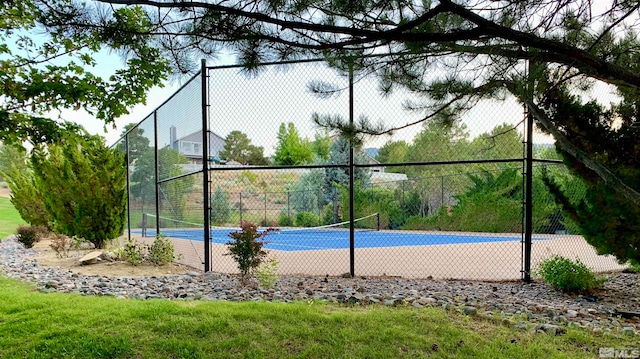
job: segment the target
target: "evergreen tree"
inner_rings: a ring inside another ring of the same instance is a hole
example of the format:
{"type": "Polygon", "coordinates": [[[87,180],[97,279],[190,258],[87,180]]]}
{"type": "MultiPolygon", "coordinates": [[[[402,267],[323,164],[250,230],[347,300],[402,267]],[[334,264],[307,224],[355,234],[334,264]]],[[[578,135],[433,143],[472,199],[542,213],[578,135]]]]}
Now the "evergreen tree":
{"type": "MultiPolygon", "coordinates": [[[[334,216],[333,221],[338,222],[340,218],[340,209],[338,205],[341,201],[340,188],[348,187],[349,183],[349,167],[331,167],[325,169],[324,198],[324,203],[334,203],[334,216]]],[[[349,151],[350,145],[348,140],[343,137],[338,137],[331,146],[329,160],[326,164],[349,166],[349,151]]],[[[370,182],[371,173],[368,168],[356,168],[354,175],[354,182],[357,182],[358,186],[369,186],[370,182]]],[[[367,158],[360,148],[354,148],[354,164],[367,164],[367,158]]]]}
{"type": "MultiPolygon", "coordinates": [[[[622,263],[630,261],[636,264],[640,263],[640,207],[616,188],[616,184],[606,181],[582,160],[563,150],[560,144],[559,151],[569,169],[583,180],[586,185],[585,197],[577,198],[571,194],[573,188],[568,188],[548,172],[544,178],[551,191],[562,206],[564,213],[574,221],[587,241],[594,246],[599,254],[612,254],[622,263]]],[[[637,140],[640,136],[640,129],[635,124],[638,119],[637,97],[628,98],[616,111],[605,110],[595,102],[582,103],[578,98],[565,93],[558,93],[557,103],[549,105],[549,110],[553,112],[553,118],[548,119],[561,128],[567,138],[592,159],[601,163],[625,183],[635,190],[640,190],[640,148],[637,144],[637,140]]]]}
{"type": "Polygon", "coordinates": [[[230,210],[229,197],[227,193],[223,192],[219,185],[215,191],[212,195],[211,200],[211,218],[212,224],[217,225],[223,225],[228,222],[230,215],[230,210]]]}
{"type": "Polygon", "coordinates": [[[32,225],[36,225],[50,227],[52,219],[46,209],[43,197],[36,185],[33,171],[28,164],[28,159],[25,148],[11,145],[3,145],[0,149],[0,174],[7,182],[11,191],[11,202],[17,210],[24,221],[32,225]]]}
{"type": "Polygon", "coordinates": [[[325,201],[323,193],[323,187],[325,184],[325,172],[321,169],[313,169],[306,173],[301,175],[299,180],[292,189],[290,197],[291,201],[291,207],[298,212],[304,211],[318,214],[325,201]]]}
{"type": "Polygon", "coordinates": [[[150,149],[150,139],[144,136],[144,129],[136,128],[136,123],[131,123],[124,126],[121,136],[123,137],[127,134],[127,142],[123,141],[118,144],[118,147],[120,151],[128,156],[127,161],[130,165],[136,163],[134,162],[150,149]],[[128,148],[124,148],[126,144],[128,148]]]}
{"type": "Polygon", "coordinates": [[[44,198],[45,207],[53,220],[53,227],[55,231],[71,236],[77,236],[90,241],[98,248],[102,248],[106,241],[122,235],[124,230],[126,207],[126,180],[124,156],[116,149],[111,149],[106,146],[103,139],[97,136],[79,135],[69,135],[64,143],[35,147],[31,159],[36,179],[36,186],[44,198]]]}

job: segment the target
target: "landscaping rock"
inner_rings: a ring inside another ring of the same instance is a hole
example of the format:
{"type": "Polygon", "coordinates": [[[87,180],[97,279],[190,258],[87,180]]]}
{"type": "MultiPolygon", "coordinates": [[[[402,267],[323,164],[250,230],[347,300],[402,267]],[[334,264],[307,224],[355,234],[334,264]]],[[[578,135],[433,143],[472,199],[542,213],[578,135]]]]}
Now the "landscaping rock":
{"type": "MultiPolygon", "coordinates": [[[[640,298],[640,275],[632,273],[615,273],[599,292],[597,300],[589,300],[590,296],[582,297],[559,292],[542,283],[521,284],[512,282],[494,283],[468,281],[362,277],[348,278],[322,276],[318,277],[282,276],[272,288],[262,288],[258,285],[241,286],[236,275],[211,272],[203,274],[196,271],[182,275],[123,278],[85,275],[51,267],[41,267],[35,259],[38,253],[31,249],[26,249],[11,237],[0,241],[0,271],[3,276],[33,283],[42,292],[54,292],[77,293],[84,295],[112,296],[117,298],[148,299],[162,298],[176,300],[278,301],[283,302],[316,300],[337,303],[362,305],[411,306],[415,308],[438,307],[450,310],[458,310],[468,315],[480,315],[493,318],[519,330],[529,330],[546,332],[552,335],[562,335],[568,323],[591,330],[595,333],[614,331],[629,336],[635,335],[640,322],[640,318],[632,314],[640,311],[640,301],[633,299],[640,298]],[[525,317],[528,322],[512,325],[525,317]],[[625,316],[619,313],[632,313],[625,316]]],[[[99,256],[100,251],[95,251],[90,254],[99,256]]]]}
{"type": "Polygon", "coordinates": [[[95,263],[103,253],[103,251],[93,251],[80,258],[79,261],[82,265],[87,265],[95,263]]]}
{"type": "Polygon", "coordinates": [[[622,330],[623,335],[632,336],[635,334],[635,328],[630,326],[625,326],[627,327],[623,327],[622,330]]]}

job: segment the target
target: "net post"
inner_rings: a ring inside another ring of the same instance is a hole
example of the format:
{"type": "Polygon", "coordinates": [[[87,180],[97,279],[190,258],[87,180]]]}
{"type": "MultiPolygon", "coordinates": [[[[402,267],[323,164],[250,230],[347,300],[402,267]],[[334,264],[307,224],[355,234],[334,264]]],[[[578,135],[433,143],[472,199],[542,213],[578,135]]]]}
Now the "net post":
{"type": "Polygon", "coordinates": [[[376,228],[377,231],[380,231],[380,214],[378,211],[376,214],[377,223],[376,228]]]}
{"type": "Polygon", "coordinates": [[[146,212],[142,212],[142,218],[141,229],[142,237],[146,237],[147,218],[147,214],[146,212]]]}

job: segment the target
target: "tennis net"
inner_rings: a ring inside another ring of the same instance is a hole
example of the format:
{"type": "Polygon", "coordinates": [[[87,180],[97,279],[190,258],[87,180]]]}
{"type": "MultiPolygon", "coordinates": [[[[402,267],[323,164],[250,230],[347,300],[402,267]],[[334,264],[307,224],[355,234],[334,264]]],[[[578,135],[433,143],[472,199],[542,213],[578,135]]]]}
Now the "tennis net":
{"type": "MultiPolygon", "coordinates": [[[[196,237],[204,238],[204,224],[200,223],[185,221],[161,216],[157,218],[154,214],[144,213],[143,216],[148,219],[143,221],[142,232],[142,236],[155,236],[155,227],[145,226],[145,223],[155,223],[156,217],[160,226],[160,231],[169,230],[172,237],[185,238],[190,239],[196,237]]],[[[331,233],[348,232],[350,229],[350,221],[312,227],[287,227],[277,228],[279,234],[289,234],[293,236],[297,235],[304,236],[305,234],[320,233],[331,233]]],[[[375,213],[354,220],[354,229],[359,232],[372,231],[380,231],[380,213],[375,213]]],[[[238,231],[240,227],[222,227],[210,226],[210,232],[213,234],[220,234],[225,235],[231,232],[238,231]]]]}
{"type": "MultiPolygon", "coordinates": [[[[324,232],[327,233],[344,232],[350,230],[350,220],[338,223],[313,227],[288,227],[279,229],[279,234],[291,234],[295,235],[305,233],[320,233],[324,232]]],[[[380,220],[379,213],[375,213],[364,217],[358,218],[354,220],[354,229],[359,232],[368,231],[380,231],[380,220]]]]}

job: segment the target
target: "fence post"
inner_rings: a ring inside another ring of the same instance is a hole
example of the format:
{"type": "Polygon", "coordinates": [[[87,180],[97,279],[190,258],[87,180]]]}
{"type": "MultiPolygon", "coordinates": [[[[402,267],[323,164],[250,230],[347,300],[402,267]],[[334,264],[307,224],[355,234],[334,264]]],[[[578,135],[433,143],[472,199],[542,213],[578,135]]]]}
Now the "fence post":
{"type": "MultiPolygon", "coordinates": [[[[131,239],[131,217],[130,200],[131,196],[130,189],[130,168],[129,163],[130,159],[129,146],[129,137],[128,133],[125,137],[125,144],[126,176],[126,183],[127,199],[126,203],[127,209],[127,237],[130,242],[131,239]]],[[[138,131],[137,127],[135,130],[138,131]]]]}
{"type": "Polygon", "coordinates": [[[242,221],[242,192],[240,192],[239,195],[239,217],[241,223],[242,221]]]}
{"type": "Polygon", "coordinates": [[[524,233],[523,274],[522,279],[526,282],[531,282],[531,261],[532,239],[532,217],[533,219],[532,212],[533,208],[532,204],[532,180],[533,146],[532,142],[533,128],[533,117],[530,113],[527,114],[526,145],[525,174],[524,219],[524,233]]]}
{"type": "MultiPolygon", "coordinates": [[[[523,268],[522,279],[526,282],[531,282],[531,261],[532,239],[532,232],[533,228],[532,223],[533,216],[532,215],[533,206],[532,191],[532,185],[533,147],[533,116],[528,108],[526,108],[527,113],[526,126],[526,153],[526,157],[524,161],[526,179],[525,177],[524,210],[524,218],[523,259],[523,268]]],[[[529,84],[529,91],[532,95],[533,87],[531,81],[529,84]]],[[[528,65],[529,76],[531,69],[531,61],[528,65]]]]}
{"type": "Polygon", "coordinates": [[[290,192],[291,191],[287,190],[287,214],[289,226],[292,222],[291,220],[290,209],[290,192]]]}
{"type": "Polygon", "coordinates": [[[155,175],[155,204],[156,226],[156,236],[160,234],[160,214],[159,209],[160,205],[159,192],[160,194],[159,181],[159,169],[158,146],[158,122],[157,109],[154,113],[154,147],[155,175]]]}
{"type": "Polygon", "coordinates": [[[333,191],[333,197],[334,217],[334,223],[339,223],[338,208],[337,188],[336,187],[332,185],[333,191]]]}
{"type": "Polygon", "coordinates": [[[265,226],[269,226],[267,224],[267,195],[265,191],[264,198],[264,220],[265,226]]]}
{"type": "Polygon", "coordinates": [[[204,229],[203,227],[204,236],[203,240],[204,244],[204,271],[207,272],[212,270],[210,243],[211,238],[210,229],[211,212],[210,195],[209,162],[209,138],[208,105],[207,101],[208,97],[206,60],[202,59],[201,62],[201,100],[202,122],[202,159],[203,165],[202,169],[203,173],[203,209],[204,229]]]}
{"type": "Polygon", "coordinates": [[[441,175],[441,208],[444,208],[444,175],[441,175]]]}
{"type": "Polygon", "coordinates": [[[401,201],[402,219],[402,223],[404,224],[406,220],[406,215],[405,196],[405,180],[402,180],[401,183],[401,201]]]}
{"type": "MultiPolygon", "coordinates": [[[[350,246],[350,273],[351,277],[355,277],[355,239],[354,216],[354,195],[355,169],[354,158],[353,139],[350,137],[349,142],[349,207],[350,226],[349,230],[350,246]]],[[[354,97],[353,68],[353,64],[349,64],[349,120],[350,126],[353,126],[354,120],[354,97]]]]}

